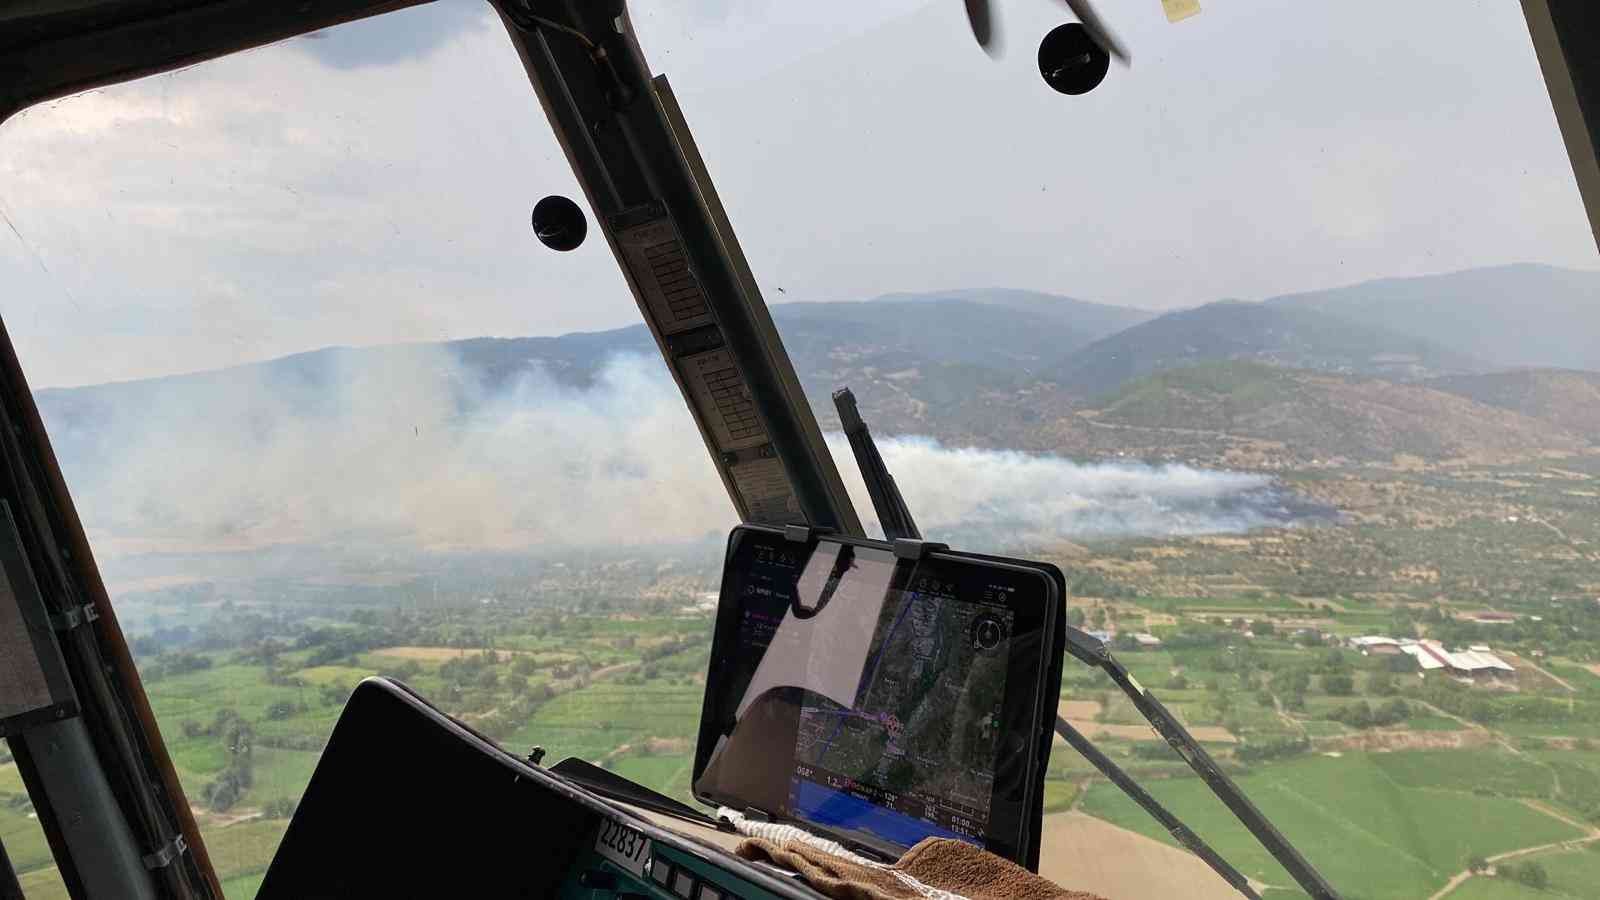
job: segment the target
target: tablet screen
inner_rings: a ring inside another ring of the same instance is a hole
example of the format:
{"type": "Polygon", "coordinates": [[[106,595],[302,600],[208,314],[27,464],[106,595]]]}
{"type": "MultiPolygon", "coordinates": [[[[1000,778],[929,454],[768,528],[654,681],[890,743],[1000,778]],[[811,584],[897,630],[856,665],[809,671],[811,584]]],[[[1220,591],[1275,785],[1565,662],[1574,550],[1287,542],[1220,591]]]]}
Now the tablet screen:
{"type": "Polygon", "coordinates": [[[1015,845],[1030,762],[1043,642],[1040,634],[1048,584],[1036,571],[942,556],[908,563],[883,547],[824,539],[809,545],[751,529],[731,545],[696,769],[695,791],[702,799],[799,821],[858,844],[895,854],[929,836],[960,838],[999,851],[1015,845]]]}

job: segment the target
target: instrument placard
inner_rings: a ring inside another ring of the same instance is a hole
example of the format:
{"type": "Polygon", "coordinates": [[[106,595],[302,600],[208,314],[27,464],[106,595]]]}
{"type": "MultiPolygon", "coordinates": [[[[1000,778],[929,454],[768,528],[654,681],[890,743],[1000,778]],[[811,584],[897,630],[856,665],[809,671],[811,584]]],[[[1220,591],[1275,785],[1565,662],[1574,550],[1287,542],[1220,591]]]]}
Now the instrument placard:
{"type": "Polygon", "coordinates": [[[613,819],[607,818],[602,820],[598,829],[594,847],[595,851],[629,872],[642,878],[646,878],[645,867],[651,856],[651,841],[641,833],[613,819]]]}

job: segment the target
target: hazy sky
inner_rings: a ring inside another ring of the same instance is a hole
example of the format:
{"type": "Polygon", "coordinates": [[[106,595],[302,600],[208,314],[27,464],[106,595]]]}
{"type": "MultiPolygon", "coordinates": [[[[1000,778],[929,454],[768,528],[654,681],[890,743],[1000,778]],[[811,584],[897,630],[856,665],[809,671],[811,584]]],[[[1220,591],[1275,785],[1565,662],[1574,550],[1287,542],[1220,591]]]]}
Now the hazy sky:
{"type": "MultiPolygon", "coordinates": [[[[1208,0],[1200,17],[1168,25],[1156,0],[1102,0],[1102,13],[1132,50],[1135,62],[1085,98],[1060,97],[1039,80],[1033,54],[1040,36],[1069,15],[1045,0],[999,2],[1007,52],[993,61],[971,42],[958,1],[638,0],[633,13],[653,69],[670,75],[769,301],[859,299],[890,291],[991,286],[1032,288],[1107,302],[1162,308],[1514,261],[1600,267],[1518,5],[1508,0],[1361,0],[1315,4],[1282,0],[1208,0]]],[[[475,0],[444,2],[29,110],[0,127],[0,310],[36,387],[203,369],[322,346],[601,329],[639,321],[603,240],[562,256],[534,242],[526,216],[540,195],[579,192],[497,19],[475,0]]]]}

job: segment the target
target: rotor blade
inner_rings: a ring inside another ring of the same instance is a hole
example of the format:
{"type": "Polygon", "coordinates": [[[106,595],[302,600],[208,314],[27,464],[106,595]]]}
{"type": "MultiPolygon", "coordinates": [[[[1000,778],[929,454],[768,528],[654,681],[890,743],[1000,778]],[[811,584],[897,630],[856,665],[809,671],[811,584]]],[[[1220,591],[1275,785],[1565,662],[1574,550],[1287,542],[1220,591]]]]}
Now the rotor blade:
{"type": "MultiPolygon", "coordinates": [[[[1085,27],[1097,44],[1110,55],[1125,66],[1131,65],[1131,58],[1123,46],[1101,19],[1087,0],[1065,0],[1066,4],[1085,27]]],[[[969,0],[969,11],[972,4],[969,0]]]]}
{"type": "Polygon", "coordinates": [[[984,50],[992,55],[998,47],[994,39],[993,15],[988,0],[965,0],[966,11],[971,29],[977,42],[984,50]]]}

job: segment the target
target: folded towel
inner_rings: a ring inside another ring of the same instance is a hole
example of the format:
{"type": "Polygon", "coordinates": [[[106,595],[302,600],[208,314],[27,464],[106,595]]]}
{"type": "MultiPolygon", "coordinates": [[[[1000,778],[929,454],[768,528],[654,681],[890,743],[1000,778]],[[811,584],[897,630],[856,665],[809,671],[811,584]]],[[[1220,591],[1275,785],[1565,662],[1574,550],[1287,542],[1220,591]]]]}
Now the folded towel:
{"type": "Polygon", "coordinates": [[[796,872],[815,890],[837,900],[1042,900],[1104,900],[1092,894],[1066,890],[1024,868],[963,841],[928,837],[909,850],[893,865],[882,865],[849,853],[835,853],[804,840],[776,841],[762,836],[744,840],[735,850],[742,858],[769,862],[796,872]]]}

